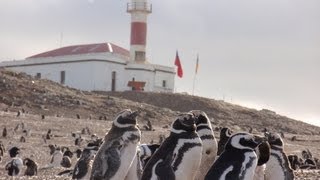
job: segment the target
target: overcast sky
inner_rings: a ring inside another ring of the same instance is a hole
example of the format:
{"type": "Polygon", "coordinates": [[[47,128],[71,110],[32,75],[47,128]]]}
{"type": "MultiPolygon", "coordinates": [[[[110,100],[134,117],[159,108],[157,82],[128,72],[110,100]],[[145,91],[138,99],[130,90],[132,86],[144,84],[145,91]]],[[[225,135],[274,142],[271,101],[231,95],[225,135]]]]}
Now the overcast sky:
{"type": "MultiPolygon", "coordinates": [[[[153,12],[148,18],[148,25],[147,56],[150,62],[163,65],[174,66],[175,50],[178,50],[184,73],[183,79],[176,78],[176,91],[192,93],[196,58],[198,52],[200,59],[198,75],[197,73],[194,95],[222,99],[229,102],[259,109],[264,108],[270,109],[287,116],[320,125],[320,0],[314,0],[169,0],[152,0],[153,12]]],[[[64,46],[80,44],[111,42],[123,47],[129,49],[130,23],[130,15],[126,13],[126,0],[0,0],[0,61],[25,58],[32,55],[64,46]]]]}

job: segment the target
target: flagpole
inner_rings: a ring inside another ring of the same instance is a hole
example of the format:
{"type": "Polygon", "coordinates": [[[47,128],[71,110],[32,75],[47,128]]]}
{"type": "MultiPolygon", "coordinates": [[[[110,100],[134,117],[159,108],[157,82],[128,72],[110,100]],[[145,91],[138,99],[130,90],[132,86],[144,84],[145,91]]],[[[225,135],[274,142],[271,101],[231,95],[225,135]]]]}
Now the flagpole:
{"type": "Polygon", "coordinates": [[[192,95],[194,96],[195,82],[196,78],[196,74],[195,72],[193,82],[193,86],[192,95]]]}
{"type": "Polygon", "coordinates": [[[192,95],[194,96],[194,92],[196,80],[196,77],[198,69],[199,57],[198,53],[197,55],[196,64],[195,72],[194,76],[193,83],[192,95]]]}

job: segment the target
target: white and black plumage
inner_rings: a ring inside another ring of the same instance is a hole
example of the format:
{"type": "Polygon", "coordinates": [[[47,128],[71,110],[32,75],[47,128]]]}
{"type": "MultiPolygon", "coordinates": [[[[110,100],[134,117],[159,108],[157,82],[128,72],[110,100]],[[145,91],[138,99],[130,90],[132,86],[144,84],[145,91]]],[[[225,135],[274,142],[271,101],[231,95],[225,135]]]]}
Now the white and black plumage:
{"type": "Polygon", "coordinates": [[[300,164],[298,156],[293,154],[289,154],[291,155],[288,155],[288,159],[290,164],[290,167],[294,170],[298,169],[301,164],[300,164]]]}
{"type": "Polygon", "coordinates": [[[20,149],[16,147],[12,147],[9,151],[9,154],[12,159],[6,164],[5,169],[6,170],[8,171],[8,175],[11,176],[19,176],[21,173],[23,165],[23,162],[21,158],[19,157],[17,157],[20,152],[20,149]]]}
{"type": "Polygon", "coordinates": [[[190,111],[195,115],[196,119],[196,124],[197,130],[196,130],[202,142],[202,146],[203,146],[201,163],[198,171],[196,177],[197,180],[203,180],[209,169],[212,165],[216,157],[218,148],[217,142],[213,132],[210,120],[205,112],[197,110],[190,111]]]}
{"type": "Polygon", "coordinates": [[[5,148],[1,140],[0,143],[0,162],[1,162],[5,152],[5,148]]]}
{"type": "Polygon", "coordinates": [[[220,132],[220,138],[218,142],[218,148],[217,155],[219,156],[224,150],[225,145],[231,136],[232,135],[232,131],[229,128],[225,127],[221,129],[220,132]]]}
{"type": "Polygon", "coordinates": [[[184,180],[193,180],[200,165],[202,152],[202,143],[200,138],[196,132],[195,118],[192,113],[186,113],[181,115],[172,123],[169,137],[164,140],[164,141],[148,162],[143,171],[143,174],[141,180],[154,180],[158,179],[163,180],[169,179],[184,180]]]}
{"type": "Polygon", "coordinates": [[[78,149],[74,152],[76,153],[76,157],[79,159],[81,157],[82,151],[81,149],[78,149]]]}
{"type": "Polygon", "coordinates": [[[205,180],[213,180],[217,179],[222,180],[226,179],[239,180],[243,179],[246,180],[252,179],[254,175],[255,169],[257,165],[258,159],[256,154],[254,150],[263,140],[263,138],[247,133],[238,133],[231,136],[228,141],[226,145],[224,150],[219,157],[214,163],[206,175],[205,180]]]}
{"type": "Polygon", "coordinates": [[[96,146],[93,146],[89,147],[85,147],[81,155],[81,156],[77,162],[73,171],[72,178],[72,179],[76,179],[81,180],[79,179],[87,180],[89,179],[91,174],[92,162],[96,153],[97,153],[98,149],[98,147],[96,146]]]}
{"type": "Polygon", "coordinates": [[[147,163],[150,159],[151,157],[160,146],[160,144],[140,144],[139,148],[140,150],[140,159],[143,169],[147,163]]]}
{"type": "Polygon", "coordinates": [[[257,167],[256,167],[254,176],[253,180],[264,180],[266,164],[268,161],[270,157],[270,153],[271,151],[270,146],[268,142],[262,142],[256,149],[255,147],[255,151],[257,155],[258,159],[257,167]]]}
{"type": "Polygon", "coordinates": [[[56,146],[54,152],[53,152],[51,157],[50,164],[49,163],[48,167],[60,167],[61,165],[61,163],[63,158],[63,154],[61,150],[60,151],[60,147],[56,146]]]}
{"type": "Polygon", "coordinates": [[[137,151],[137,147],[140,143],[141,133],[137,126],[137,121],[136,117],[138,116],[139,112],[135,111],[135,113],[128,109],[121,111],[113,122],[112,126],[110,130],[106,135],[103,142],[98,151],[93,163],[91,176],[90,178],[91,180],[102,179],[121,179],[121,180],[125,178],[134,159],[136,155],[137,151]]]}
{"type": "Polygon", "coordinates": [[[28,167],[27,168],[25,171],[24,175],[27,176],[36,176],[38,171],[38,167],[37,163],[33,161],[33,160],[29,158],[26,158],[23,160],[23,164],[28,167]]]}
{"type": "Polygon", "coordinates": [[[294,179],[294,176],[293,171],[290,166],[288,159],[284,151],[283,147],[284,145],[282,139],[280,135],[276,133],[265,133],[271,148],[271,152],[269,161],[267,162],[266,166],[265,175],[266,173],[265,179],[268,180],[290,180],[294,179]]]}

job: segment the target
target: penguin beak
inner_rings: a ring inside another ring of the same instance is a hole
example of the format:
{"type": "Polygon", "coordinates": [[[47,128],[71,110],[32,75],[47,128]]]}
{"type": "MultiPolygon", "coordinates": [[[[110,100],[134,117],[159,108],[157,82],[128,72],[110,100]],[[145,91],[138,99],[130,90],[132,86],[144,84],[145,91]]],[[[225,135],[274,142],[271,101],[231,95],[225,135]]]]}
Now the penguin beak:
{"type": "Polygon", "coordinates": [[[260,144],[267,141],[267,138],[259,136],[254,136],[254,142],[259,145],[260,144]]]}
{"type": "Polygon", "coordinates": [[[135,111],[130,114],[130,118],[134,119],[135,118],[142,112],[138,110],[139,111],[135,111]]]}

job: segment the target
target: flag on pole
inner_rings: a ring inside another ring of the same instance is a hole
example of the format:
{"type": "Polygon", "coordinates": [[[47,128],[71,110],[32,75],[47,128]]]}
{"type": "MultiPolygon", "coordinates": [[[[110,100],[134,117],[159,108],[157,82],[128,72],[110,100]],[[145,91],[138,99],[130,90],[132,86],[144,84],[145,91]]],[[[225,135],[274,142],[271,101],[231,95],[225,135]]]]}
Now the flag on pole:
{"type": "Polygon", "coordinates": [[[176,51],[175,65],[177,66],[177,73],[178,77],[182,78],[183,74],[183,70],[181,64],[178,53],[178,51],[176,51]]]}
{"type": "Polygon", "coordinates": [[[197,57],[195,70],[195,74],[197,74],[199,66],[199,55],[197,53],[197,57]]]}

